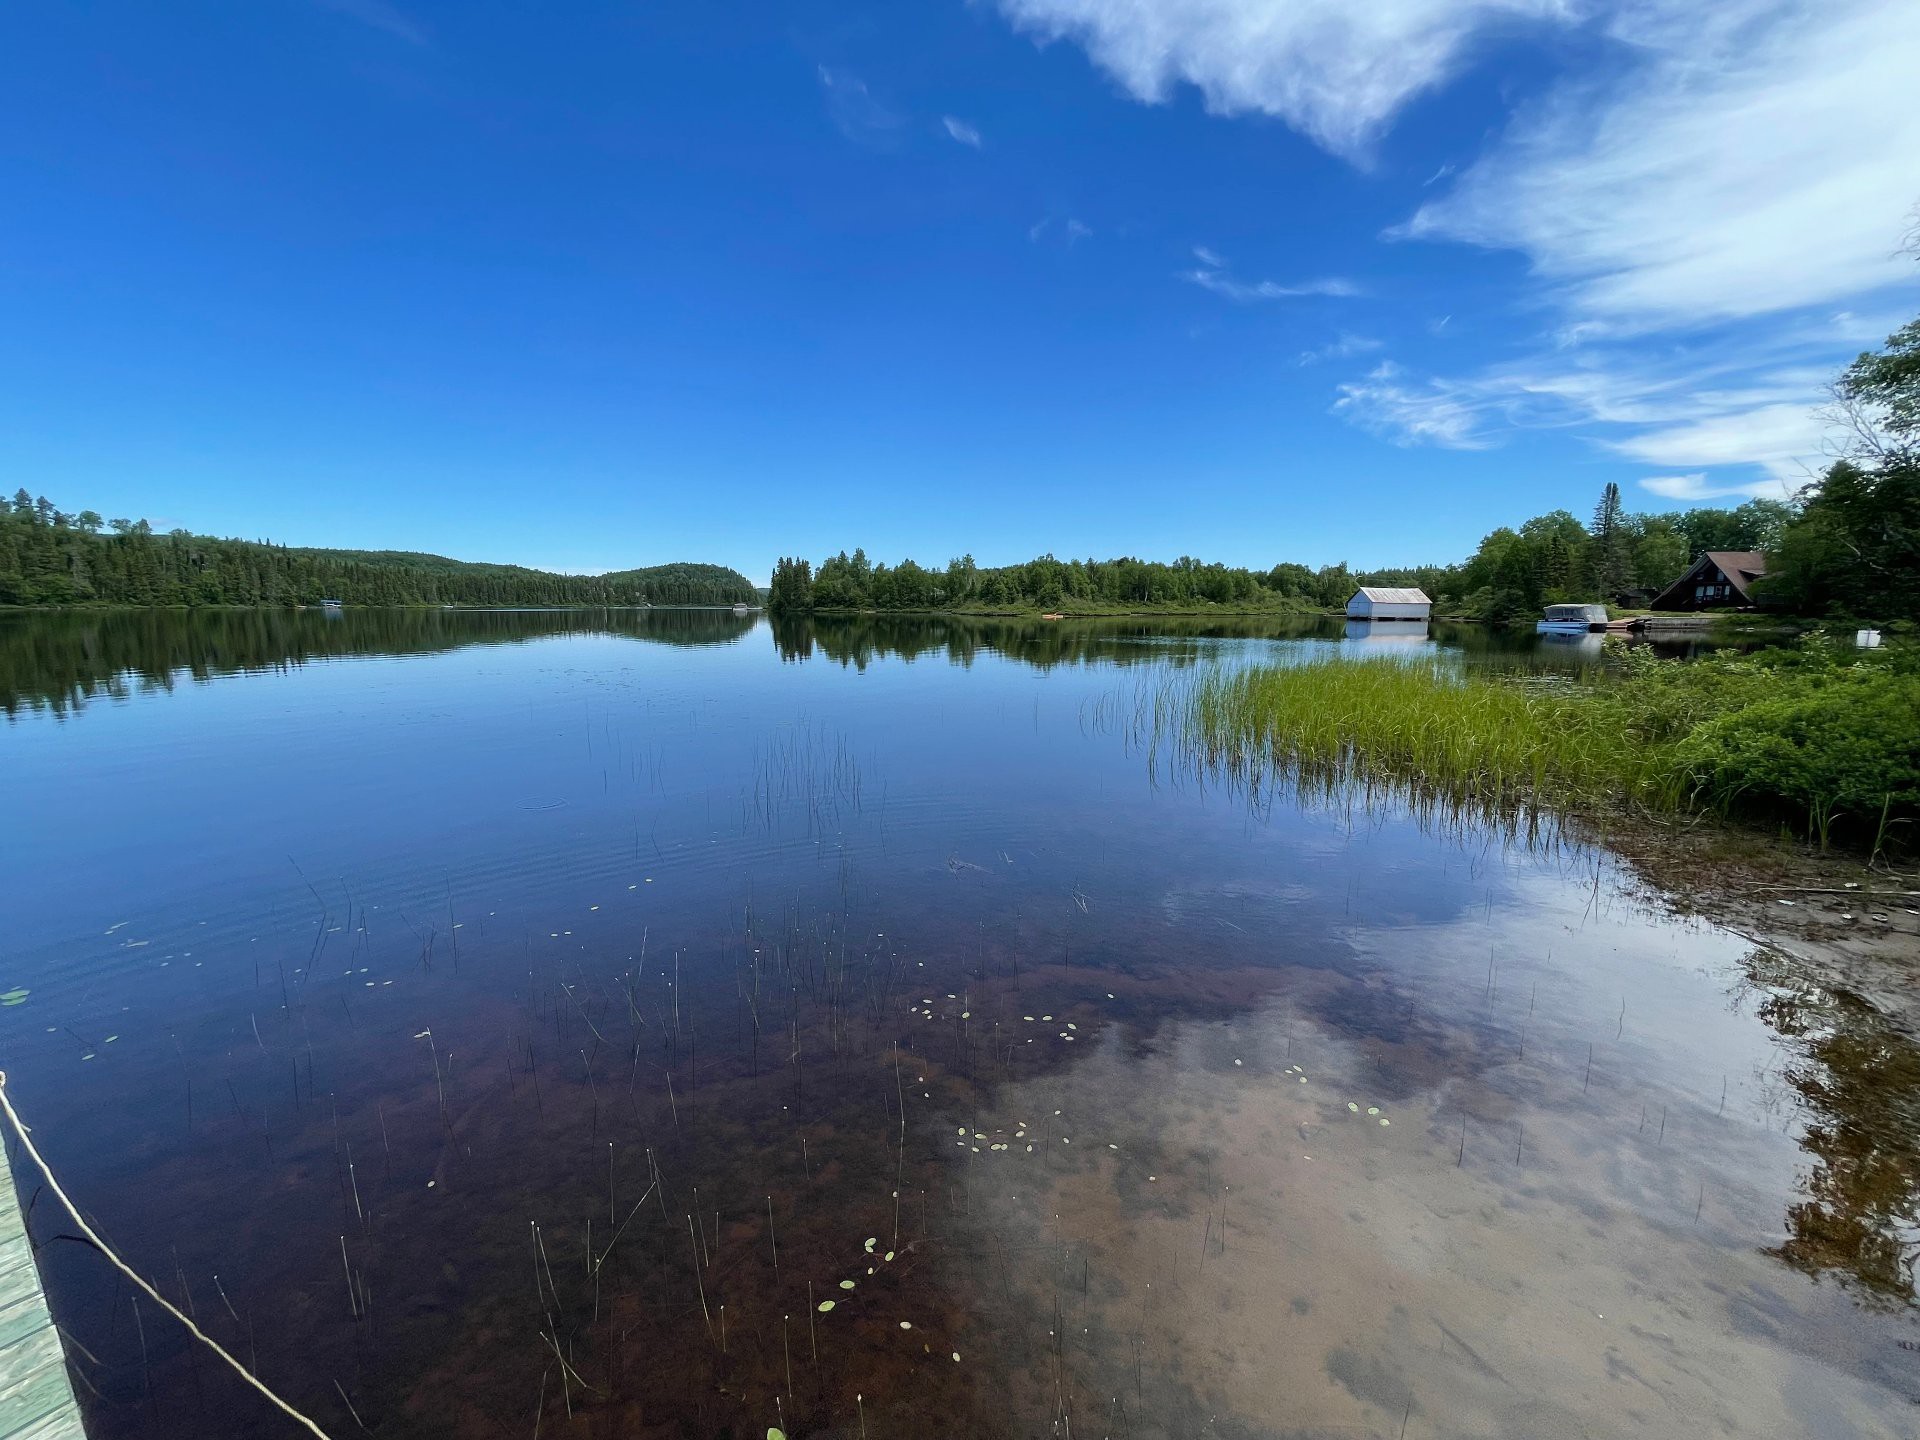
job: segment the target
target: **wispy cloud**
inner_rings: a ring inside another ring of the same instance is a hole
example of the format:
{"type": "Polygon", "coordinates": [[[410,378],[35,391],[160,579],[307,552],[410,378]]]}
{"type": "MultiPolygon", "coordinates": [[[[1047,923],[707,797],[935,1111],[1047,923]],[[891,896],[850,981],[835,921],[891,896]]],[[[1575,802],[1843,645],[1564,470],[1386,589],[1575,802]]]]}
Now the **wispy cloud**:
{"type": "Polygon", "coordinates": [[[1640,487],[1662,498],[1679,501],[1702,501],[1729,497],[1785,499],[1793,488],[1780,480],[1766,480],[1744,484],[1722,485],[1709,482],[1704,471],[1695,473],[1642,478],[1638,483],[1640,487]]]}
{"type": "Polygon", "coordinates": [[[1336,388],[1335,414],[1396,444],[1491,449],[1517,431],[1554,429],[1572,432],[1604,453],[1677,473],[1653,477],[1674,488],[1693,474],[1698,484],[1683,498],[1788,493],[1807,482],[1832,453],[1835,437],[1817,401],[1824,370],[1795,363],[1792,347],[1764,349],[1768,364],[1756,366],[1735,347],[1717,359],[1689,353],[1652,357],[1631,346],[1520,360],[1461,376],[1414,378],[1391,364],[1336,388]]]}
{"type": "MultiPolygon", "coordinates": [[[[1826,453],[1827,425],[1807,403],[1783,402],[1730,409],[1679,424],[1650,429],[1627,438],[1607,441],[1607,447],[1628,458],[1663,467],[1698,466],[1702,467],[1757,466],[1766,471],[1775,486],[1805,484],[1826,453]]],[[[1755,481],[1723,484],[1723,493],[1740,493],[1755,481]]]]}
{"type": "Polygon", "coordinates": [[[1408,101],[1446,81],[1464,65],[1477,32],[1519,20],[1570,21],[1589,6],[1578,0],[1257,0],[999,0],[999,7],[1014,25],[1044,43],[1071,39],[1140,102],[1163,103],[1182,82],[1197,87],[1210,111],[1220,114],[1261,113],[1278,117],[1334,153],[1362,161],[1386,124],[1408,101]]]}
{"type": "Polygon", "coordinates": [[[1450,193],[1422,206],[1401,233],[1520,250],[1587,334],[1643,331],[1829,304],[1914,278],[1913,268],[1894,253],[1920,183],[1920,107],[1912,103],[1913,76],[1920,74],[1920,5],[1849,0],[1643,0],[1618,4],[1609,28],[1640,60],[1619,79],[1562,90],[1526,113],[1450,193]]]}
{"type": "Polygon", "coordinates": [[[1359,295],[1361,291],[1352,282],[1336,277],[1311,280],[1291,285],[1265,280],[1244,283],[1221,271],[1201,268],[1181,273],[1181,278],[1237,303],[1244,303],[1315,296],[1347,298],[1359,295]]]}
{"type": "Polygon", "coordinates": [[[942,117],[942,124],[947,135],[956,142],[975,149],[982,149],[983,139],[977,127],[955,116],[947,115],[942,117]]]}
{"type": "MultiPolygon", "coordinates": [[[[1527,29],[1599,40],[1603,60],[1546,87],[1479,156],[1443,164],[1423,181],[1429,198],[1391,235],[1517,251],[1531,264],[1521,299],[1545,319],[1511,362],[1460,376],[1419,379],[1389,368],[1340,388],[1335,407],[1347,418],[1398,441],[1483,448],[1518,426],[1570,427],[1606,452],[1660,467],[1659,481],[1700,474],[1704,495],[1797,483],[1825,458],[1827,439],[1817,418],[1825,379],[1874,336],[1841,336],[1852,315],[1910,309],[1919,270],[1897,254],[1920,184],[1920,108],[1911,97],[1920,66],[1920,4],[1850,0],[1307,0],[995,0],[1012,25],[1042,43],[1073,42],[1138,102],[1163,103],[1191,84],[1215,115],[1268,114],[1358,165],[1405,105],[1456,76],[1485,38],[1527,29]]],[[[1238,303],[1351,292],[1351,281],[1287,284],[1240,279],[1210,250],[1181,278],[1238,303]]]]}
{"type": "Polygon", "coordinates": [[[1500,442],[1487,430],[1488,412],[1480,399],[1442,380],[1412,381],[1398,365],[1383,361],[1362,380],[1340,383],[1333,410],[1357,425],[1401,446],[1426,445],[1465,450],[1488,450],[1500,442]]]}
{"type": "Polygon", "coordinates": [[[385,0],[313,0],[320,7],[348,17],[416,46],[425,46],[430,43],[428,34],[422,27],[385,0]]]}
{"type": "Polygon", "coordinates": [[[1289,285],[1267,280],[1241,281],[1230,274],[1221,256],[1204,246],[1194,246],[1193,253],[1200,262],[1198,268],[1178,273],[1180,278],[1237,303],[1246,303],[1313,296],[1350,297],[1359,295],[1361,291],[1353,282],[1337,277],[1311,280],[1289,285]]]}
{"type": "Polygon", "coordinates": [[[1071,249],[1081,240],[1091,237],[1094,233],[1092,228],[1075,217],[1069,216],[1062,218],[1048,216],[1041,219],[1028,229],[1028,241],[1037,244],[1052,238],[1065,248],[1071,249]]]}
{"type": "Polygon", "coordinates": [[[1337,339],[1322,346],[1300,353],[1296,363],[1303,367],[1331,360],[1350,358],[1365,354],[1376,352],[1384,347],[1384,342],[1370,337],[1343,332],[1337,339]]]}
{"type": "Polygon", "coordinates": [[[872,149],[892,149],[899,143],[905,120],[903,116],[874,97],[866,84],[847,70],[820,65],[817,74],[829,118],[841,135],[851,142],[872,149]]]}
{"type": "Polygon", "coordinates": [[[1397,235],[1516,250],[1532,261],[1532,289],[1554,319],[1524,359],[1433,385],[1477,412],[1480,436],[1542,424],[1575,427],[1600,449],[1665,471],[1641,483],[1652,493],[1683,501],[1791,492],[1826,463],[1834,444],[1822,412],[1826,381],[1855,352],[1887,334],[1913,303],[1895,292],[1920,278],[1920,270],[1895,253],[1920,180],[1920,109],[1911,104],[1912,75],[1920,74],[1920,8],[1857,0],[1727,0],[1708,8],[1683,0],[1595,0],[1604,28],[1633,63],[1554,92],[1522,115],[1447,193],[1424,204],[1397,235]]]}

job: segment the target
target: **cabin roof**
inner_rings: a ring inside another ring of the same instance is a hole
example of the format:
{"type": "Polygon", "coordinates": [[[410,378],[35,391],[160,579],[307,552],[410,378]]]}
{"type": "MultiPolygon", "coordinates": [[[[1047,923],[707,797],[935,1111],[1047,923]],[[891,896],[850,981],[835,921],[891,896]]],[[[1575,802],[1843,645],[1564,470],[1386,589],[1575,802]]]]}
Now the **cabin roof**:
{"type": "Polygon", "coordinates": [[[1402,604],[1432,604],[1430,599],[1420,588],[1406,587],[1363,587],[1359,588],[1354,598],[1364,597],[1375,603],[1402,604]]]}
{"type": "Polygon", "coordinates": [[[1752,603],[1750,585],[1767,573],[1767,556],[1761,551],[1710,551],[1705,553],[1654,598],[1653,608],[1664,608],[1661,602],[1690,582],[1695,574],[1711,563],[1725,577],[1743,602],[1752,603]]]}
{"type": "Polygon", "coordinates": [[[1706,558],[1713,561],[1728,578],[1744,592],[1747,585],[1765,574],[1767,569],[1767,559],[1763,552],[1708,551],[1706,558]]]}

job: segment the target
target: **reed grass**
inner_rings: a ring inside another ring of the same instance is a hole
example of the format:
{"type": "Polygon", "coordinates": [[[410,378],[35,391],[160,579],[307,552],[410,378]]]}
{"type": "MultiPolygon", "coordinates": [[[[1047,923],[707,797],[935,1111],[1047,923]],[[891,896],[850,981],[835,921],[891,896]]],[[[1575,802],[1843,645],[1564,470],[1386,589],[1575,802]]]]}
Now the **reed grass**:
{"type": "Polygon", "coordinates": [[[1394,659],[1334,660],[1204,675],[1156,697],[1155,722],[1172,722],[1194,747],[1192,757],[1209,771],[1229,776],[1261,794],[1281,785],[1327,794],[1388,788],[1416,801],[1436,801],[1460,815],[1494,819],[1527,809],[1600,809],[1624,804],[1665,811],[1684,806],[1689,788],[1668,747],[1624,732],[1618,710],[1572,688],[1472,678],[1443,665],[1394,659]]]}
{"type": "Polygon", "coordinates": [[[1714,814],[1788,825],[1827,849],[1839,817],[1849,822],[1841,838],[1879,853],[1920,805],[1920,665],[1908,654],[1862,662],[1810,642],[1798,650],[1677,662],[1630,652],[1605,668],[1577,678],[1497,674],[1463,667],[1452,657],[1324,657],[1297,663],[1172,677],[1137,693],[1133,715],[1098,714],[1096,721],[1121,720],[1152,749],[1156,767],[1170,754],[1178,770],[1201,779],[1224,779],[1263,804],[1279,795],[1344,806],[1404,802],[1426,819],[1557,838],[1561,816],[1714,814]]]}

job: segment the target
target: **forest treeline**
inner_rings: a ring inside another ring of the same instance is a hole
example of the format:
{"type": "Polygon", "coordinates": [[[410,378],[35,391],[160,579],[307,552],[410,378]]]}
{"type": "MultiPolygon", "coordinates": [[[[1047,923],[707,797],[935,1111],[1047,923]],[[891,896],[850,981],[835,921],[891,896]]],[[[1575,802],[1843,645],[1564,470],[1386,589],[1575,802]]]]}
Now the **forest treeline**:
{"type": "Polygon", "coordinates": [[[708,564],[676,563],[593,576],[565,575],[515,566],[468,562],[422,553],[289,547],[268,542],[213,538],[179,530],[156,534],[146,521],[104,520],[91,509],[71,515],[22,488],[9,504],[0,501],[0,605],[296,605],[335,599],[353,605],[702,605],[756,603],[754,584],[732,569],[708,564]]]}
{"type": "Polygon", "coordinates": [[[1771,559],[1756,594],[1761,603],[1797,615],[1885,620],[1920,620],[1920,319],[1850,365],[1835,384],[1836,403],[1852,434],[1846,452],[1791,500],[1754,499],[1733,508],[1700,508],[1668,513],[1627,513],[1616,485],[1606,485],[1588,522],[1563,509],[1490,532],[1463,563],[1363,570],[1280,562],[1265,571],[1206,563],[1186,557],[1167,564],[1136,559],[1060,560],[1051,555],[1005,567],[980,567],[966,554],[940,568],[873,563],[861,549],[836,554],[815,567],[805,558],[782,557],[774,572],[768,607],[775,612],[878,610],[1320,609],[1339,608],[1361,585],[1418,586],[1436,602],[1436,612],[1495,622],[1532,621],[1547,604],[1594,601],[1642,607],[1707,551],[1761,551],[1771,559]]]}
{"type": "Polygon", "coordinates": [[[863,550],[831,556],[816,569],[805,559],[782,558],[774,570],[768,608],[779,612],[867,610],[1177,609],[1315,610],[1342,608],[1359,585],[1419,586],[1444,612],[1488,619],[1534,616],[1545,603],[1650,592],[1677,578],[1698,554],[1708,550],[1771,550],[1797,517],[1793,505],[1758,499],[1733,509],[1703,509],[1661,515],[1621,514],[1617,490],[1609,486],[1592,529],[1564,510],[1491,533],[1466,563],[1354,571],[1344,563],[1316,568],[1285,561],[1263,571],[1181,558],[1170,563],[1134,559],[1060,561],[1050,554],[1012,567],[978,567],[969,554],[935,570],[908,560],[894,566],[870,561],[863,550]]]}

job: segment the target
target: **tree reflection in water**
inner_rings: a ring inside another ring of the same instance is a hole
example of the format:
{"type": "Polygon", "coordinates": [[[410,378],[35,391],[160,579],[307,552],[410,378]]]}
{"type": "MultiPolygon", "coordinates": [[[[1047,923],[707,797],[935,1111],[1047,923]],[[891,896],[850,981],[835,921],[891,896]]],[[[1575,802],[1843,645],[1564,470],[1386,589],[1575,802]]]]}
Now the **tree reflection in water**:
{"type": "Polygon", "coordinates": [[[1746,961],[1749,983],[1761,994],[1756,1012],[1765,1023],[1795,1044],[1782,1076],[1804,1106],[1800,1143],[1812,1163],[1803,1179],[1804,1199],[1790,1206],[1785,1217],[1788,1239],[1766,1252],[1811,1275],[1831,1275],[1872,1301],[1894,1305],[1913,1304],[1916,1251],[1920,1238],[1920,1047],[1901,1026],[1858,992],[1823,982],[1806,962],[1774,950],[1757,948],[1746,961]]]}

